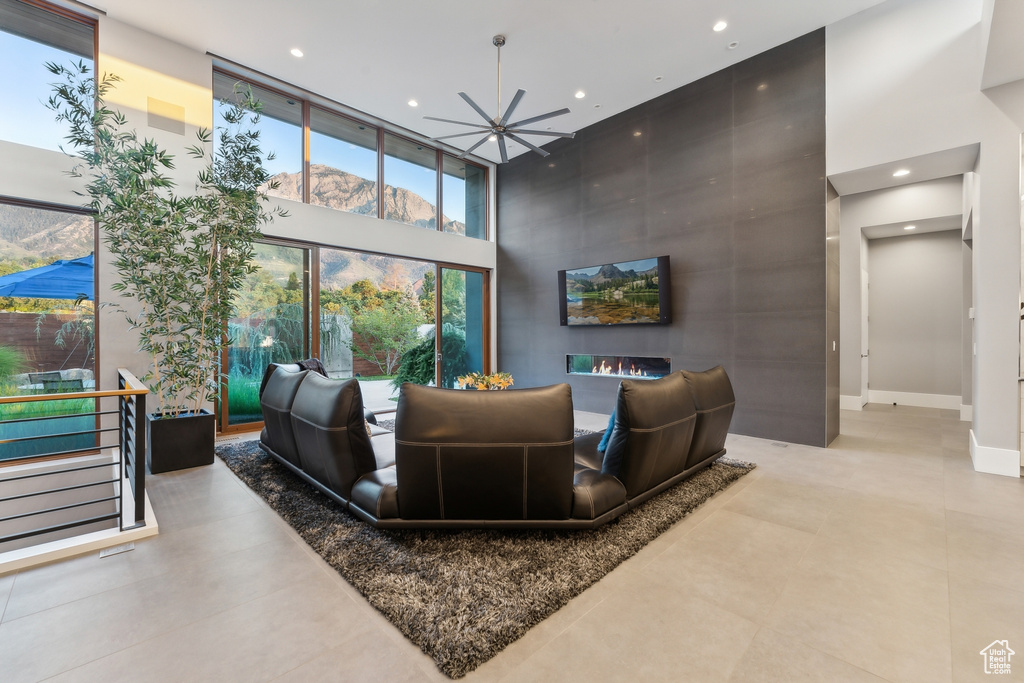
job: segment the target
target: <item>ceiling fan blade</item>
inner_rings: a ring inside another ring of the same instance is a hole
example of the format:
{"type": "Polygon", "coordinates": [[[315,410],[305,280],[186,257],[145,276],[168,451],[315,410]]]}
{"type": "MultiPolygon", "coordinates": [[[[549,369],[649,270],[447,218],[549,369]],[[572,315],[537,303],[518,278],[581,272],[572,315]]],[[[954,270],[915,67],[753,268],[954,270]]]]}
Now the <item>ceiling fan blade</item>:
{"type": "Polygon", "coordinates": [[[476,143],[469,148],[462,152],[458,157],[460,159],[464,158],[475,150],[483,144],[488,141],[490,135],[486,135],[476,143]]]}
{"type": "Polygon", "coordinates": [[[469,132],[444,136],[431,138],[431,140],[435,141],[439,141],[448,139],[452,138],[468,136],[473,135],[480,135],[482,131],[477,130],[469,132]]]}
{"type": "Polygon", "coordinates": [[[424,116],[423,119],[429,120],[452,123],[480,128],[488,129],[492,126],[487,125],[472,123],[460,121],[441,118],[428,116],[424,116]]]}
{"type": "Polygon", "coordinates": [[[548,152],[511,133],[507,132],[505,135],[515,141],[525,146],[544,157],[550,156],[548,152]]]}
{"type": "Polygon", "coordinates": [[[515,128],[527,124],[532,123],[565,114],[570,113],[569,108],[564,108],[562,109],[519,121],[514,123],[508,124],[507,128],[515,128]]]}
{"type": "Polygon", "coordinates": [[[523,96],[525,95],[526,91],[520,88],[516,93],[498,124],[500,126],[504,126],[518,105],[523,96]]]}
{"type": "Polygon", "coordinates": [[[501,159],[501,163],[508,163],[509,159],[508,158],[504,135],[498,135],[498,141],[501,159]]]}
{"type": "Polygon", "coordinates": [[[505,129],[509,132],[521,135],[527,134],[532,135],[540,135],[553,137],[574,138],[575,132],[559,132],[543,130],[511,129],[505,129]]]}
{"type": "Polygon", "coordinates": [[[493,124],[493,120],[487,115],[485,111],[481,108],[464,92],[457,93],[489,124],[488,127],[493,124]]]}

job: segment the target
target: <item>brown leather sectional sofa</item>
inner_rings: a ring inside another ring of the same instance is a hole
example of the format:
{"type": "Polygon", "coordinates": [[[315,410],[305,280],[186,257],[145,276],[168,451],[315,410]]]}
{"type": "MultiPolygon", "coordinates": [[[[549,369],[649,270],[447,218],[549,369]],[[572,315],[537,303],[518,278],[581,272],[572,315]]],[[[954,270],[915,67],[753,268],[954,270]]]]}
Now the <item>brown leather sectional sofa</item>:
{"type": "Polygon", "coordinates": [[[596,450],[602,433],[574,438],[571,389],[567,384],[506,391],[460,391],[405,384],[401,390],[394,434],[366,422],[358,380],[333,380],[289,366],[270,366],[261,395],[265,424],[259,447],[361,519],[380,528],[450,527],[591,528],[602,525],[722,457],[735,400],[729,379],[721,366],[704,372],[677,372],[659,380],[623,380],[618,390],[614,428],[604,454],[596,450]]]}

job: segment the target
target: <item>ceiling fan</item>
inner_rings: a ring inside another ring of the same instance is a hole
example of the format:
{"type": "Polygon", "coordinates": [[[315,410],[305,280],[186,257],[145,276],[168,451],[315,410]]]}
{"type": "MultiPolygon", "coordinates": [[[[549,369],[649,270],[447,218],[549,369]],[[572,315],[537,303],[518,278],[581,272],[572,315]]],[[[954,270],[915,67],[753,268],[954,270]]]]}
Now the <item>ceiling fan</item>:
{"type": "Polygon", "coordinates": [[[544,157],[550,156],[548,152],[520,137],[522,135],[536,135],[566,138],[573,138],[576,133],[555,132],[547,130],[524,129],[523,126],[565,114],[570,113],[569,109],[565,108],[537,116],[509,123],[511,117],[526,91],[522,89],[518,90],[502,116],[501,111],[501,73],[500,50],[506,41],[505,36],[497,35],[491,40],[498,50],[497,74],[498,80],[497,114],[492,118],[464,92],[457,93],[483,118],[486,124],[473,123],[427,116],[424,119],[469,126],[478,129],[470,132],[438,137],[432,140],[439,141],[459,137],[484,134],[481,139],[461,154],[458,158],[463,158],[488,141],[498,141],[501,163],[508,163],[508,157],[505,138],[508,138],[523,145],[544,157]]]}

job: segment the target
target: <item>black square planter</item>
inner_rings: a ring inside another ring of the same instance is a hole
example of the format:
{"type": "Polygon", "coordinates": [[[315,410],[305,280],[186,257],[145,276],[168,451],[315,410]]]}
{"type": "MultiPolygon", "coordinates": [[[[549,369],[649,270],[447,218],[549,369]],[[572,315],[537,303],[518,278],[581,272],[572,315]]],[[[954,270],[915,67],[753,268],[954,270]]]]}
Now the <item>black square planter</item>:
{"type": "Polygon", "coordinates": [[[215,415],[203,409],[199,414],[190,414],[186,416],[161,418],[161,413],[150,413],[146,415],[147,431],[146,435],[147,463],[152,474],[178,470],[212,464],[214,457],[215,427],[215,415]]]}

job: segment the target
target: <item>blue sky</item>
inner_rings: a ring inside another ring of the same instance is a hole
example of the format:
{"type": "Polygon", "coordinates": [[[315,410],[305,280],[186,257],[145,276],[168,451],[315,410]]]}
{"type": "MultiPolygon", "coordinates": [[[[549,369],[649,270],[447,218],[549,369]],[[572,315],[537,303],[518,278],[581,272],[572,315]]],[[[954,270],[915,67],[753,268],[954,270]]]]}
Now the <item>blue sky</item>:
{"type": "MultiPolygon", "coordinates": [[[[627,271],[631,269],[638,273],[653,268],[657,265],[657,258],[644,259],[626,262],[620,262],[612,264],[623,271],[627,271]]],[[[571,269],[567,272],[574,274],[582,274],[590,276],[596,274],[602,266],[595,266],[591,267],[571,269]]]]}
{"type": "MultiPolygon", "coordinates": [[[[83,59],[79,56],[4,32],[0,32],[0,81],[3,85],[3,95],[0,99],[0,139],[57,151],[67,135],[67,126],[54,121],[54,114],[44,106],[51,93],[50,84],[56,79],[43,65],[48,62],[55,62],[66,65],[83,59]]],[[[92,67],[91,61],[83,60],[92,67]]]]}

